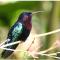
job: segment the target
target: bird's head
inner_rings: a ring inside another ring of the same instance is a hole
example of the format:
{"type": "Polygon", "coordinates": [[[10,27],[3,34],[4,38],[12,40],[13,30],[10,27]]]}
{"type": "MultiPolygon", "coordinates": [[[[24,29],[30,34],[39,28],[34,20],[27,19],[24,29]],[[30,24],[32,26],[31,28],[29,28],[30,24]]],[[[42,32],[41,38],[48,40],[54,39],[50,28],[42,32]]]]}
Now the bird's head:
{"type": "Polygon", "coordinates": [[[31,29],[32,25],[31,18],[32,20],[32,13],[30,12],[23,12],[19,17],[19,19],[18,19],[27,29],[31,29]]]}
{"type": "Polygon", "coordinates": [[[31,29],[32,27],[32,23],[31,18],[32,20],[32,15],[38,13],[43,12],[45,11],[38,11],[34,12],[30,13],[32,12],[25,12],[21,13],[21,14],[18,19],[18,21],[20,21],[27,29],[31,29]]]}

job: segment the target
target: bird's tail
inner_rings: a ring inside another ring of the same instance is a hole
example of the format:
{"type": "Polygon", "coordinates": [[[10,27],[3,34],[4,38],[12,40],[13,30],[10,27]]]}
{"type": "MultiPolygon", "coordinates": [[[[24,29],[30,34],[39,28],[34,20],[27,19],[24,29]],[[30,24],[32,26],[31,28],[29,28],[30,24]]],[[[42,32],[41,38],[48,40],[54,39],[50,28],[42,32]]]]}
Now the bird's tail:
{"type": "Polygon", "coordinates": [[[14,51],[4,50],[1,55],[2,58],[8,58],[13,52],[14,51]]]}
{"type": "MultiPolygon", "coordinates": [[[[14,51],[7,50],[3,50],[2,54],[1,52],[1,57],[4,58],[8,58],[13,52],[14,51]]],[[[18,44],[14,44],[16,45],[13,45],[6,48],[13,49],[17,49],[15,48],[19,45],[18,44]]]]}

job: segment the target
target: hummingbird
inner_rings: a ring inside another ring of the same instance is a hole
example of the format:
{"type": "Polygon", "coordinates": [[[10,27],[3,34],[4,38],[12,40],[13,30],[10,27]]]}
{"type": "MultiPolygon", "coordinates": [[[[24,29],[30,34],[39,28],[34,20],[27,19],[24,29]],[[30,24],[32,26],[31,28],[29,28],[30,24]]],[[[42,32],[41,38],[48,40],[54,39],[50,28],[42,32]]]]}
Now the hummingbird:
{"type": "MultiPolygon", "coordinates": [[[[38,11],[36,12],[32,12],[34,13],[28,12],[24,12],[19,15],[18,19],[15,23],[10,29],[7,36],[7,41],[3,44],[7,44],[18,41],[25,42],[29,35],[32,28],[32,15],[40,12],[44,12],[42,11],[38,11]]],[[[13,52],[14,51],[7,50],[3,50],[1,54],[1,57],[4,58],[8,58],[13,52]]],[[[11,49],[16,49],[19,44],[20,43],[16,44],[15,44],[11,46],[7,46],[6,48],[11,49]]]]}

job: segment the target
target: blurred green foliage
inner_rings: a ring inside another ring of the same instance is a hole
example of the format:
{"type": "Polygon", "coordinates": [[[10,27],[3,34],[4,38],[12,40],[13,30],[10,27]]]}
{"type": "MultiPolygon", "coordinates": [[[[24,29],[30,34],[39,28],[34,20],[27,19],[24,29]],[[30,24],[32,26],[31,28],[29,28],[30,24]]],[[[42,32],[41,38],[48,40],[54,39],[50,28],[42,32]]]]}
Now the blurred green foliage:
{"type": "Polygon", "coordinates": [[[0,25],[12,26],[9,24],[12,23],[11,19],[14,18],[13,15],[17,16],[16,15],[18,14],[14,14],[19,10],[20,10],[19,13],[19,15],[21,11],[26,10],[32,10],[36,7],[39,6],[39,2],[15,2],[17,3],[12,3],[1,5],[0,6],[0,25]],[[2,23],[3,21],[3,25],[2,23]],[[7,25],[6,23],[7,21],[7,25]],[[37,5],[36,6],[36,4],[37,4],[37,5]]]}

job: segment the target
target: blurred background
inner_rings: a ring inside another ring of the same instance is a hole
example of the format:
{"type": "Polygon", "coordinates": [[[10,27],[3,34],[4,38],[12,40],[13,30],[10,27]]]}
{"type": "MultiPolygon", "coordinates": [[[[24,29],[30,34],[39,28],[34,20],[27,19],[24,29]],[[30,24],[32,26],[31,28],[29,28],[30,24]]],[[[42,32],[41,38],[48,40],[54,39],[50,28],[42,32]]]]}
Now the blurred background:
{"type": "MultiPolygon", "coordinates": [[[[42,13],[34,14],[32,17],[32,24],[33,26],[31,34],[32,33],[39,34],[47,32],[58,29],[60,28],[60,1],[20,1],[6,2],[0,1],[0,43],[1,43],[5,40],[6,40],[7,35],[9,30],[14,23],[15,23],[18,18],[18,17],[22,12],[27,11],[35,12],[36,11],[45,11],[42,13]]],[[[55,33],[57,34],[54,34],[47,36],[42,37],[38,39],[37,38],[37,42],[39,40],[40,43],[36,42],[39,44],[38,47],[41,47],[40,50],[41,51],[47,49],[52,46],[52,45],[55,41],[60,39],[59,35],[60,35],[59,33],[55,33]],[[42,48],[41,45],[42,43],[42,48]]],[[[28,56],[28,54],[22,52],[21,54],[18,52],[17,52],[14,54],[9,58],[7,58],[13,60],[11,59],[21,60],[19,59],[24,60],[32,60],[34,59],[30,56],[28,56]]],[[[39,56],[39,58],[35,60],[47,60],[45,59],[50,60],[57,60],[59,59],[50,58],[52,57],[43,56],[39,56]]],[[[51,53],[59,51],[60,49],[58,48],[59,49],[54,49],[54,50],[47,52],[50,53],[51,53]]],[[[2,48],[1,50],[0,48],[0,56],[1,54],[2,48]]],[[[0,57],[0,59],[6,60],[4,59],[0,57]]],[[[18,49],[20,48],[19,46],[18,49]]]]}

